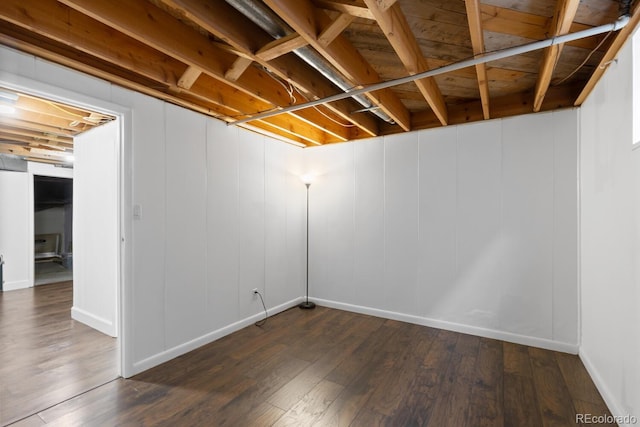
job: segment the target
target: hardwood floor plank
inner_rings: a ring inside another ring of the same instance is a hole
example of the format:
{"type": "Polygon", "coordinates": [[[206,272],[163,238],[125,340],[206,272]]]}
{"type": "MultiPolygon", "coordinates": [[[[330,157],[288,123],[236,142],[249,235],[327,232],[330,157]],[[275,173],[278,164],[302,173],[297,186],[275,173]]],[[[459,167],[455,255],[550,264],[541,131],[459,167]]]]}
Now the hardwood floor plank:
{"type": "Polygon", "coordinates": [[[62,282],[0,293],[0,383],[0,426],[37,412],[115,378],[118,376],[118,353],[117,340],[101,333],[71,318],[73,291],[72,282],[62,282]]]}
{"type": "Polygon", "coordinates": [[[549,427],[570,425],[575,422],[575,409],[568,389],[565,383],[553,353],[549,351],[530,347],[528,350],[532,363],[532,370],[534,383],[538,399],[543,425],[549,427]]]}
{"type": "Polygon", "coordinates": [[[528,377],[532,377],[531,364],[528,352],[528,347],[517,344],[504,342],[503,346],[504,360],[504,373],[513,374],[528,377]]]}
{"type": "Polygon", "coordinates": [[[297,426],[311,426],[326,410],[344,388],[342,385],[325,380],[322,380],[308,393],[301,399],[274,424],[274,427],[297,426]]]}
{"type": "Polygon", "coordinates": [[[555,356],[563,378],[568,387],[569,393],[574,401],[580,400],[586,402],[601,403],[603,400],[601,396],[590,377],[586,369],[577,355],[571,355],[558,352],[555,356]]]}
{"type": "Polygon", "coordinates": [[[542,426],[535,388],[532,378],[504,372],[504,426],[535,427],[542,426]]]}
{"type": "Polygon", "coordinates": [[[559,425],[575,425],[575,412],[604,413],[606,407],[577,357],[463,334],[319,307],[311,311],[292,309],[270,318],[262,328],[251,326],[127,380],[118,379],[39,413],[38,419],[23,422],[41,421],[52,426],[162,426],[191,425],[242,426],[369,426],[489,427],[559,425]]]}

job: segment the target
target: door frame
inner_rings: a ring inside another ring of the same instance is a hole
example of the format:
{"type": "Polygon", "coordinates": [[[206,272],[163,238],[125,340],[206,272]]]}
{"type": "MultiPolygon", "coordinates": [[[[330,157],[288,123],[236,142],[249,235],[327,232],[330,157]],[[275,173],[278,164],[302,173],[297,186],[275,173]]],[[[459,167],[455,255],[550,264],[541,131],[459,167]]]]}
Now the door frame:
{"type": "MultiPolygon", "coordinates": [[[[116,319],[117,327],[119,355],[118,360],[118,372],[120,376],[128,377],[133,374],[133,360],[128,343],[129,334],[130,306],[128,302],[131,295],[130,284],[132,280],[132,263],[129,259],[132,252],[129,243],[133,227],[132,216],[125,213],[132,212],[132,145],[131,140],[132,130],[132,113],[130,108],[101,99],[83,94],[41,81],[5,72],[0,72],[0,86],[48,99],[115,116],[119,124],[118,129],[120,134],[116,148],[117,152],[116,172],[117,180],[116,186],[117,196],[117,227],[119,231],[119,236],[114,236],[120,243],[117,247],[116,319]]],[[[32,286],[34,284],[33,265],[29,274],[32,286]]],[[[33,242],[30,244],[31,251],[30,257],[33,253],[33,242]]],[[[33,196],[33,182],[31,182],[31,196],[33,196]]],[[[33,220],[30,227],[33,228],[33,220]]]]}

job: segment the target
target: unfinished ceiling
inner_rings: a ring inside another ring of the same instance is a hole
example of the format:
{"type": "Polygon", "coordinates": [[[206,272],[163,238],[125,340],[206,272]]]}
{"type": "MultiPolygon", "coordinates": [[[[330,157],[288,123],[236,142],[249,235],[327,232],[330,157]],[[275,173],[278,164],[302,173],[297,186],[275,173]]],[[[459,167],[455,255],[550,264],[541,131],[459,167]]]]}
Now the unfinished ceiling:
{"type": "Polygon", "coordinates": [[[23,93],[0,87],[0,155],[6,155],[25,160],[46,163],[71,166],[73,162],[73,138],[79,134],[114,119],[114,117],[23,93]]]}
{"type": "Polygon", "coordinates": [[[638,1],[588,0],[124,0],[3,0],[0,4],[0,43],[16,48],[133,89],[214,116],[229,123],[249,119],[243,126],[306,146],[324,144],[580,105],[639,21],[638,1]],[[254,116],[426,71],[503,49],[611,23],[624,13],[632,15],[628,25],[622,29],[406,83],[268,117],[254,116]]]}

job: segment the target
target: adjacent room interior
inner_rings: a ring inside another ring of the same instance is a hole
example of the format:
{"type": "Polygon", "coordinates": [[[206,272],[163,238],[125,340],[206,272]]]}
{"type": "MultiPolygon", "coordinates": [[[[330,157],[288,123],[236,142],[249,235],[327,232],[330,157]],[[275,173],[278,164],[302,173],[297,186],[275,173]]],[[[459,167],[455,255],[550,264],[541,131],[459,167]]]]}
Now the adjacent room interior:
{"type": "MultiPolygon", "coordinates": [[[[114,275],[105,274],[113,265],[117,236],[110,224],[117,224],[116,181],[105,180],[116,168],[115,162],[109,165],[109,152],[114,150],[113,136],[105,138],[104,132],[87,133],[97,127],[112,122],[115,118],[26,93],[0,88],[0,99],[16,111],[2,115],[0,159],[0,192],[4,200],[0,207],[0,251],[3,261],[0,328],[3,343],[1,351],[0,424],[5,426],[119,377],[119,354],[117,332],[103,321],[116,313],[117,282],[114,275]],[[79,248],[80,271],[74,272],[73,247],[79,248]],[[111,308],[105,295],[114,294],[111,308]],[[104,237],[94,228],[104,229],[108,236],[104,237]],[[78,233],[79,246],[74,244],[74,233],[78,233]],[[80,192],[74,195],[74,181],[80,192]],[[99,174],[98,183],[92,174],[99,174]]],[[[110,133],[117,134],[117,128],[112,128],[110,133]]]]}
{"type": "MultiPolygon", "coordinates": [[[[70,385],[67,395],[7,416],[2,412],[1,424],[30,425],[407,425],[442,426],[635,425],[640,417],[640,35],[640,2],[627,0],[223,0],[4,0],[0,5],[0,107],[25,112],[40,98],[74,111],[79,123],[64,132],[59,124],[29,136],[21,117],[0,114],[0,254],[3,260],[0,382],[7,397],[20,381],[9,376],[13,350],[42,357],[36,366],[52,366],[57,345],[41,338],[51,353],[40,353],[17,339],[28,330],[2,324],[9,317],[23,325],[42,322],[41,308],[29,308],[31,321],[9,301],[51,302],[53,329],[57,318],[76,333],[96,333],[118,344],[96,344],[85,361],[116,371],[115,378],[85,389],[70,385]],[[44,219],[33,203],[38,175],[50,183],[73,177],[72,208],[64,189],[51,218],[44,219]],[[72,271],[73,281],[37,286],[37,265],[72,271]],[[49,287],[53,293],[37,298],[35,292],[49,287]],[[15,162],[26,162],[26,171],[15,171],[15,162]],[[92,129],[75,132],[80,121],[92,129]],[[114,353],[115,366],[103,361],[114,353]]],[[[55,369],[59,377],[90,377],[81,373],[55,369]]],[[[14,370],[29,377],[29,363],[14,370]]]]}

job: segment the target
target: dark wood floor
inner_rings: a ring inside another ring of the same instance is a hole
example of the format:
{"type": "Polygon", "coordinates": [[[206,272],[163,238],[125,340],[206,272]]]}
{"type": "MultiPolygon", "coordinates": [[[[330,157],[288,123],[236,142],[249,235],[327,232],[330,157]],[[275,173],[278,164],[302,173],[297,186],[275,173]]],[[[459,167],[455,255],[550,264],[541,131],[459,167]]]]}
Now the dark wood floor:
{"type": "Polygon", "coordinates": [[[15,291],[0,292],[0,425],[4,425],[36,413],[118,377],[117,355],[117,340],[107,336],[71,319],[72,291],[72,282],[64,282],[15,291]]]}
{"type": "Polygon", "coordinates": [[[608,414],[606,407],[579,359],[575,356],[336,310],[319,307],[311,311],[292,309],[273,317],[262,327],[251,326],[128,380],[119,379],[40,413],[22,422],[20,427],[51,424],[68,426],[309,426],[408,426],[451,427],[472,426],[576,426],[576,413],[608,414]]]}

